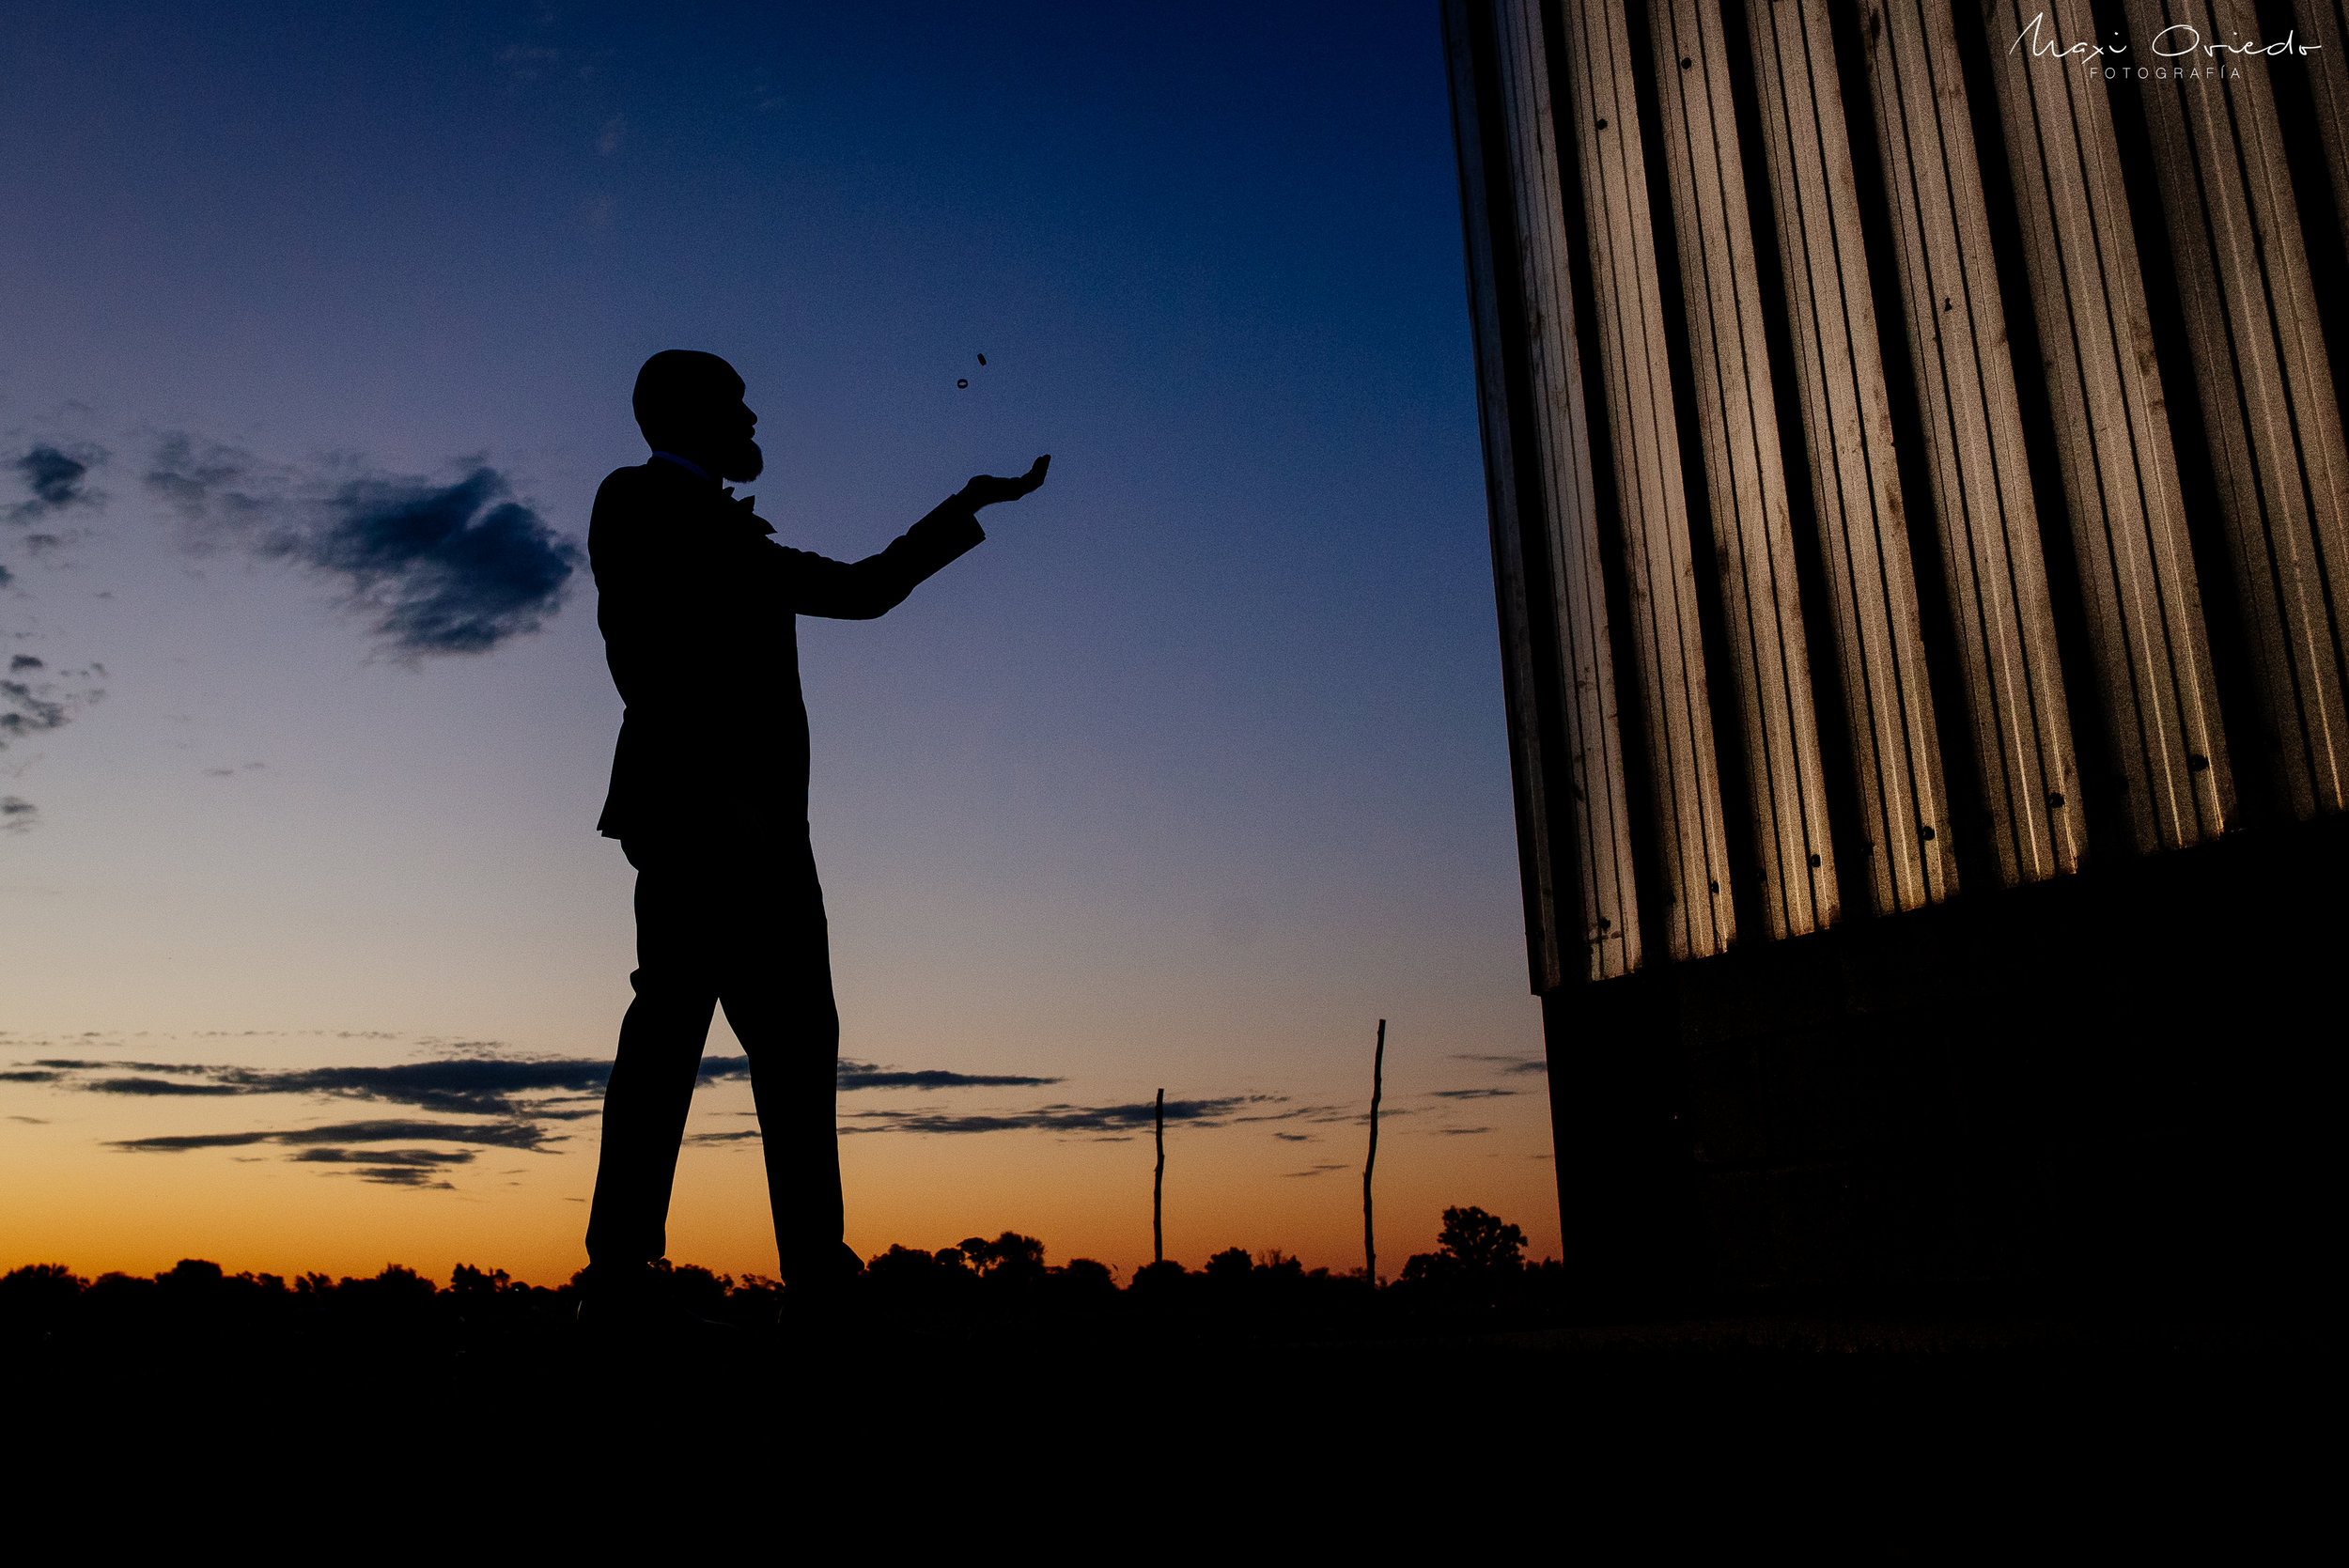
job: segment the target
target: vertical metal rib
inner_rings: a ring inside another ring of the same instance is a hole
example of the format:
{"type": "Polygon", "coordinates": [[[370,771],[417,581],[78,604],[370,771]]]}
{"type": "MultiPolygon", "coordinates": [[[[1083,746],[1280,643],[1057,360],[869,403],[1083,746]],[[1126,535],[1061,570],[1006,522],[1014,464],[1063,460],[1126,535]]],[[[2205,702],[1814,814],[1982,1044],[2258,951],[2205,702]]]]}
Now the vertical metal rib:
{"type": "MultiPolygon", "coordinates": [[[[2297,818],[2349,808],[2349,720],[2342,711],[2345,649],[2334,586],[2349,567],[2349,462],[2264,59],[2193,55],[2172,63],[2215,69],[2140,84],[2220,502],[2283,802],[2297,818]]],[[[2152,40],[2172,26],[2193,26],[2205,43],[2248,42],[2262,33],[2247,0],[2127,0],[2132,39],[2152,40]]]]}
{"type": "Polygon", "coordinates": [[[2325,154],[2337,221],[2345,244],[2349,244],[2349,0],[2294,0],[2295,32],[2303,44],[2314,45],[2318,52],[2305,57],[2319,135],[2325,154]]]}
{"type": "Polygon", "coordinates": [[[1513,442],[1496,260],[1489,217],[1495,194],[1487,188],[1480,96],[1465,0],[1448,0],[1442,11],[1462,196],[1468,295],[1473,336],[1508,734],[1510,746],[1531,986],[1536,995],[1551,990],[1563,981],[1535,663],[1536,653],[1513,442]]]}
{"type": "Polygon", "coordinates": [[[1861,23],[1934,506],[1990,846],[2003,886],[2077,870],[2085,846],[2076,762],[1994,255],[1952,13],[1945,0],[1863,0],[1861,23]]]}
{"type": "Polygon", "coordinates": [[[1798,389],[1852,741],[1875,908],[1881,913],[1916,908],[1955,892],[1955,867],[1948,852],[1945,796],[1850,155],[1824,0],[1746,0],[1760,116],[1768,160],[1798,389]]]}
{"type": "Polygon", "coordinates": [[[1720,580],[1729,662],[1736,676],[1765,912],[1774,939],[1832,924],[1839,909],[1773,387],[1719,0],[1673,0],[1651,12],[1652,64],[1659,89],[1660,146],[1672,194],[1696,407],[1720,580]]]}
{"type": "Polygon", "coordinates": [[[1629,972],[1641,958],[1614,682],[1598,551],[1597,522],[1546,52],[1537,0],[1499,0],[1495,7],[1498,58],[1519,245],[1529,389],[1556,609],[1565,756],[1560,761],[1573,800],[1574,839],[1588,978],[1600,979],[1629,972]]]}
{"type": "Polygon", "coordinates": [[[1601,366],[1622,535],[1634,679],[1645,725],[1670,957],[1682,959],[1718,955],[1735,939],[1735,927],[1679,443],[1629,49],[1621,0],[1566,0],[1563,15],[1569,103],[1563,110],[1573,116],[1588,238],[1595,318],[1588,327],[1601,366]]]}
{"type": "Polygon", "coordinates": [[[2223,831],[2233,810],[2233,792],[2177,469],[2106,88],[2076,60],[2032,54],[2036,42],[2054,50],[2098,35],[2086,0],[1997,0],[1983,20],[2001,117],[2086,617],[2105,717],[2106,759],[2121,782],[2130,846],[2139,853],[2198,844],[2223,831]]]}

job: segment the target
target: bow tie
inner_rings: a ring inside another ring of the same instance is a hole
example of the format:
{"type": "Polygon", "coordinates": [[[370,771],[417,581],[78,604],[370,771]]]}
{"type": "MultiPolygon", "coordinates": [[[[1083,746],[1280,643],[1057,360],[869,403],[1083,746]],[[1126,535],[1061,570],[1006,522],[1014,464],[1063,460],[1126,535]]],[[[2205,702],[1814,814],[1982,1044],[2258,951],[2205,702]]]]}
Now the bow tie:
{"type": "Polygon", "coordinates": [[[754,496],[735,497],[730,486],[723,490],[724,511],[730,520],[754,531],[762,536],[772,535],[775,531],[772,525],[756,516],[754,510],[754,496]]]}

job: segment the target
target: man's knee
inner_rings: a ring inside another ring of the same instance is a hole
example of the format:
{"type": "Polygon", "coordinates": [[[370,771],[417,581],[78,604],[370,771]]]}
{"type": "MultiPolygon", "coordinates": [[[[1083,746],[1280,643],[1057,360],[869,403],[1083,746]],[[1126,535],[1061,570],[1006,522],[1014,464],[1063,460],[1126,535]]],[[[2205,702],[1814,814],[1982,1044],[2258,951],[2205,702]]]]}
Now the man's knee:
{"type": "Polygon", "coordinates": [[[719,976],[709,967],[691,961],[644,962],[630,973],[630,982],[635,996],[654,1002],[708,1008],[715,1005],[721,988],[719,976]]]}

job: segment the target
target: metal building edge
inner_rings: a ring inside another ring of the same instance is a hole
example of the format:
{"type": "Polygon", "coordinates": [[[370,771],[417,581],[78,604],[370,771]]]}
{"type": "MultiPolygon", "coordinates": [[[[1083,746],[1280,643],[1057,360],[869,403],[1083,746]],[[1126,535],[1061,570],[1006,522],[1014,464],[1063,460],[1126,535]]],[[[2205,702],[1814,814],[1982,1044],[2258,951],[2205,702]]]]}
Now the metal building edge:
{"type": "MultiPolygon", "coordinates": [[[[2285,12],[2321,49],[2199,84],[2090,69],[2010,47],[2023,7],[1878,0],[1442,0],[1532,986],[1543,1001],[1563,1241],[1592,1301],[2070,1290],[2208,1301],[2231,1288],[2268,1301],[2306,1281],[2327,1140],[2317,1080],[2343,1030],[2344,721],[2344,458],[2335,386],[2349,329],[2349,45],[2335,1],[2117,0],[2114,19],[2247,39],[2285,12]]],[[[2039,26],[2090,28],[2105,8],[2051,0],[2039,26]]]]}

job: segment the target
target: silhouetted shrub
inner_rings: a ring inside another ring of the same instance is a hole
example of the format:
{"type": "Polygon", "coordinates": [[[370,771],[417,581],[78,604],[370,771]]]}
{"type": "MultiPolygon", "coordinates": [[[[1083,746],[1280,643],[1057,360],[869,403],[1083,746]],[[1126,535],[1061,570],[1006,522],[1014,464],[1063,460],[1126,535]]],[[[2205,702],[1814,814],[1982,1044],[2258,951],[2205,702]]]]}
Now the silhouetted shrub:
{"type": "Polygon", "coordinates": [[[992,1242],[975,1237],[964,1239],[957,1250],[982,1277],[1000,1285],[1012,1282],[1032,1283],[1045,1276],[1045,1246],[1039,1239],[1006,1231],[992,1242]]]}
{"type": "Polygon", "coordinates": [[[450,1293],[462,1300],[471,1301],[492,1296],[506,1289],[511,1282],[510,1276],[503,1269],[486,1272],[474,1266],[460,1264],[455,1267],[449,1287],[450,1293]]]}
{"type": "MultiPolygon", "coordinates": [[[[1255,1257],[1237,1246],[1215,1253],[1197,1273],[1172,1260],[1138,1269],[1124,1291],[1109,1265],[1084,1257],[1050,1266],[1042,1241],[1010,1231],[930,1252],[895,1245],[872,1258],[849,1295],[848,1325],[867,1321],[881,1334],[1102,1335],[1123,1324],[1139,1330],[1243,1339],[1264,1334],[1384,1333],[1416,1322],[1447,1333],[1461,1317],[1484,1327],[1565,1301],[1565,1270],[1556,1264],[1524,1266],[1522,1231],[1476,1207],[1447,1209],[1438,1252],[1412,1257],[1395,1291],[1375,1291],[1361,1270],[1310,1269],[1276,1248],[1255,1257]]],[[[578,1350],[580,1279],[552,1291],[515,1281],[506,1271],[458,1264],[444,1290],[412,1269],[391,1264],[370,1278],[229,1274],[210,1260],[184,1259],[149,1280],[112,1272],[86,1281],[60,1264],[29,1265],[0,1276],[0,1321],[14,1344],[98,1349],[129,1378],[139,1355],[202,1363],[216,1350],[225,1368],[272,1354],[323,1367],[355,1359],[389,1371],[484,1358],[500,1366],[537,1356],[544,1366],[567,1365],[578,1350]]],[[[756,1330],[775,1324],[786,1291],[776,1280],[661,1262],[649,1271],[669,1301],[697,1315],[756,1330]]]]}
{"type": "Polygon", "coordinates": [[[347,1277],[338,1282],[337,1294],[347,1299],[353,1298],[371,1301],[414,1303],[428,1299],[437,1294],[438,1288],[431,1281],[412,1268],[395,1264],[387,1264],[377,1276],[362,1279],[347,1277]]]}
{"type": "Polygon", "coordinates": [[[727,1301],[735,1284],[731,1278],[693,1265],[672,1265],[663,1259],[656,1267],[662,1278],[664,1294],[674,1304],[703,1317],[721,1319],[727,1315],[727,1301]]]}
{"type": "Polygon", "coordinates": [[[1160,1260],[1137,1270],[1129,1287],[1130,1291],[1147,1296],[1165,1296],[1180,1290],[1189,1276],[1183,1266],[1175,1260],[1160,1260]]]}
{"type": "Polygon", "coordinates": [[[1225,1286],[1246,1281],[1254,1269],[1254,1260],[1245,1248],[1234,1247],[1212,1255],[1205,1265],[1204,1273],[1210,1280],[1225,1286]]]}
{"type": "Polygon", "coordinates": [[[945,1266],[931,1252],[893,1244],[883,1252],[867,1261],[867,1278],[885,1285],[894,1285],[904,1281],[926,1281],[932,1279],[945,1266]]]}
{"type": "MultiPolygon", "coordinates": [[[[1276,1249],[1269,1249],[1257,1260],[1256,1271],[1268,1280],[1274,1281],[1300,1281],[1305,1277],[1301,1261],[1276,1249]]],[[[1328,1270],[1315,1270],[1317,1276],[1327,1278],[1328,1270]]]]}
{"type": "Polygon", "coordinates": [[[157,1283],[167,1288],[200,1291],[220,1284],[225,1277],[221,1265],[207,1260],[181,1259],[170,1270],[157,1276],[157,1283]]]}
{"type": "Polygon", "coordinates": [[[18,1266],[0,1279],[0,1327],[12,1336],[48,1334],[69,1320],[88,1282],[60,1264],[18,1266]]]}
{"type": "Polygon", "coordinates": [[[1413,1254],[1407,1262],[1401,1278],[1405,1281],[1488,1285],[1504,1277],[1522,1272],[1525,1237],[1520,1229],[1476,1206],[1445,1208],[1436,1254],[1413,1254]]]}
{"type": "Polygon", "coordinates": [[[1117,1293],[1113,1271],[1106,1265],[1092,1259],[1077,1258],[1049,1271],[1058,1297],[1066,1301],[1092,1304],[1114,1302],[1117,1293]]]}

